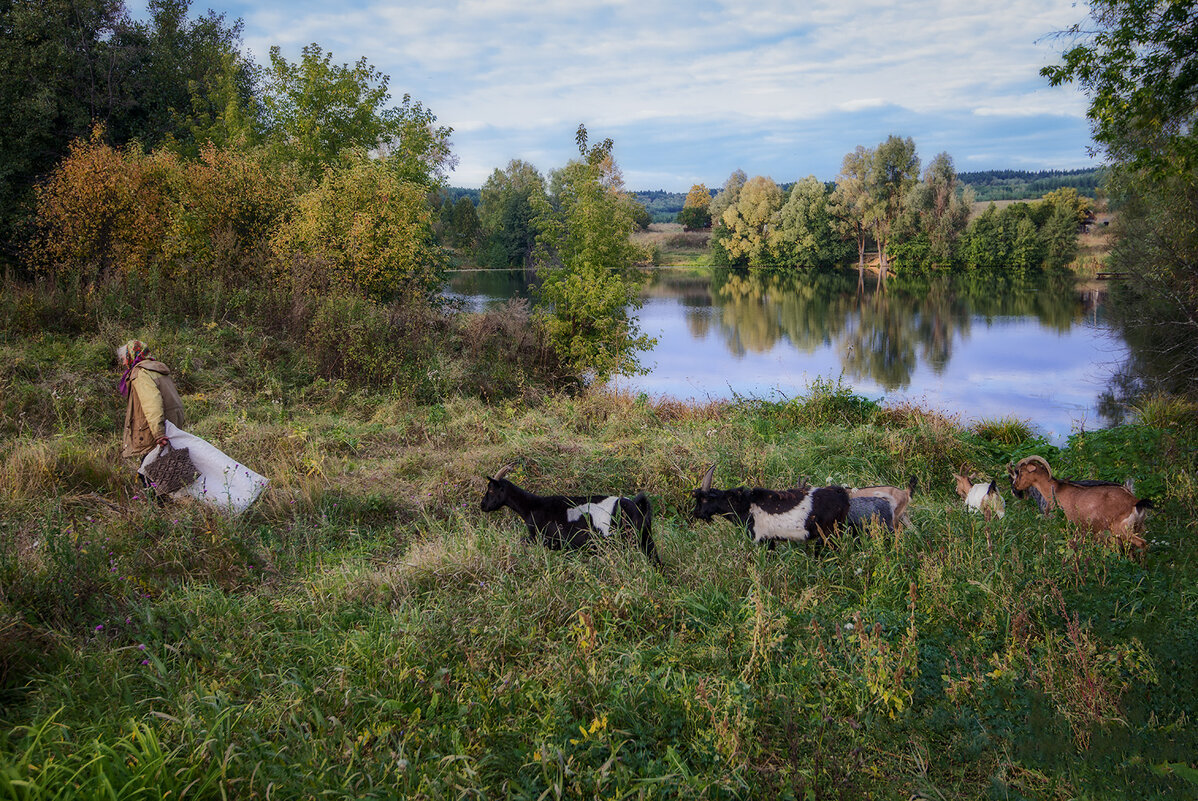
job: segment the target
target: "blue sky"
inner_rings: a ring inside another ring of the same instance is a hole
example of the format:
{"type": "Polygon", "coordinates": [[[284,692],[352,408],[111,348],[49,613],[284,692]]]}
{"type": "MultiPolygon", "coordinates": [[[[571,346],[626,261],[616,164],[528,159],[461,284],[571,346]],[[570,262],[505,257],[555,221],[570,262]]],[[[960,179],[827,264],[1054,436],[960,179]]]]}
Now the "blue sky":
{"type": "MultiPolygon", "coordinates": [[[[874,146],[891,133],[914,138],[924,164],[942,150],[952,156],[958,171],[993,169],[1068,169],[1093,166],[1084,97],[1074,87],[1050,88],[1037,72],[1058,59],[1062,44],[1048,36],[1086,18],[1087,5],[1069,0],[1014,0],[990,4],[969,0],[810,0],[733,2],[633,0],[444,0],[440,2],[391,2],[384,0],[212,0],[194,0],[193,15],[209,8],[244,22],[244,46],[261,63],[275,44],[293,61],[304,44],[317,42],[341,64],[363,57],[390,77],[393,97],[411,93],[451,128],[458,165],[449,178],[452,185],[475,187],[513,158],[522,158],[546,173],[575,156],[574,130],[585,122],[594,140],[610,136],[628,188],[685,191],[695,182],[718,188],[735,168],[786,183],[811,174],[828,181],[838,172],[843,155],[859,145],[874,146]]],[[[140,17],[145,0],[128,3],[140,17]]]]}

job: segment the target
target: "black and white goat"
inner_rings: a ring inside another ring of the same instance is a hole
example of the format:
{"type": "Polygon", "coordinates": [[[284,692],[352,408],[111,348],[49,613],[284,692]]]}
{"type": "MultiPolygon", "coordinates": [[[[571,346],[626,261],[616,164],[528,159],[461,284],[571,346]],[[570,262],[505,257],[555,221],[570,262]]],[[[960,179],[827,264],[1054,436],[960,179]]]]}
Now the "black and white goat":
{"type": "Polygon", "coordinates": [[[597,537],[607,538],[618,532],[631,542],[635,542],[655,566],[662,567],[652,537],[652,512],[648,497],[642,492],[633,498],[612,495],[568,496],[540,496],[524,490],[505,478],[515,465],[510,463],[501,468],[494,477],[488,477],[488,486],[481,503],[482,512],[491,512],[507,506],[524,521],[528,529],[526,542],[538,541],[553,550],[582,548],[597,537]]]}
{"type": "Polygon", "coordinates": [[[766,542],[772,550],[778,540],[803,541],[814,539],[820,544],[833,536],[848,516],[850,503],[847,489],[840,486],[809,487],[805,485],[781,491],[741,487],[727,490],[711,489],[716,464],[712,464],[702,479],[701,487],[692,492],[695,503],[693,513],[696,518],[706,521],[719,516],[745,526],[751,539],[756,543],[766,542]]]}

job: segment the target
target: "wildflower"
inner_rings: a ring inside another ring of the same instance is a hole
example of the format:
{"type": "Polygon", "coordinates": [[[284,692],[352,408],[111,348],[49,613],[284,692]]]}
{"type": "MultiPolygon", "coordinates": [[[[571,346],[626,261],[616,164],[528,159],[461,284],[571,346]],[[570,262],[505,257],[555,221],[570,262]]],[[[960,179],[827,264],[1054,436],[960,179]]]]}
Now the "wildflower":
{"type": "Polygon", "coordinates": [[[99,624],[95,627],[94,631],[98,632],[102,631],[104,627],[103,624],[99,624]]]}
{"type": "Polygon", "coordinates": [[[143,644],[139,644],[137,648],[141,651],[145,651],[147,645],[143,644]]]}
{"type": "Polygon", "coordinates": [[[148,659],[143,659],[141,663],[143,665],[147,665],[147,667],[150,663],[148,659]]]}
{"type": "Polygon", "coordinates": [[[844,625],[844,629],[847,631],[852,631],[854,628],[854,624],[851,622],[849,622],[844,625]]]}

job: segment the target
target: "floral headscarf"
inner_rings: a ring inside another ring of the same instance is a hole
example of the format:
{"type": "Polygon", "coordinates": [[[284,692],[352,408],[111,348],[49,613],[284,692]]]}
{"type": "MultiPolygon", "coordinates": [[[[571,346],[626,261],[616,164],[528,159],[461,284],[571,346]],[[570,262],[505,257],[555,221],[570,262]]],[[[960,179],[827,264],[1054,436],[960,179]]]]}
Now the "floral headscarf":
{"type": "Polygon", "coordinates": [[[145,343],[138,340],[130,340],[117,350],[117,355],[127,366],[120,380],[118,388],[122,396],[127,397],[129,392],[129,379],[133,368],[142,360],[149,357],[149,349],[145,343]]]}

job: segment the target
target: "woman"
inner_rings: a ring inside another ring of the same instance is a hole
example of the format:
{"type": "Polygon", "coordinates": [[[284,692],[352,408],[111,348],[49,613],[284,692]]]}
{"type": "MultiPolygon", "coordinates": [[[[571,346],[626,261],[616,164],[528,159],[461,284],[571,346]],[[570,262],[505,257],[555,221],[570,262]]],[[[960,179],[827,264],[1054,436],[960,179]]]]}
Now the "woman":
{"type": "Polygon", "coordinates": [[[128,399],[124,428],[122,457],[142,459],[157,446],[167,444],[164,421],[168,420],[177,427],[184,428],[184,418],[181,400],[168,367],[150,356],[148,346],[139,340],[131,340],[117,349],[118,360],[124,371],[119,386],[120,393],[128,399]]]}

